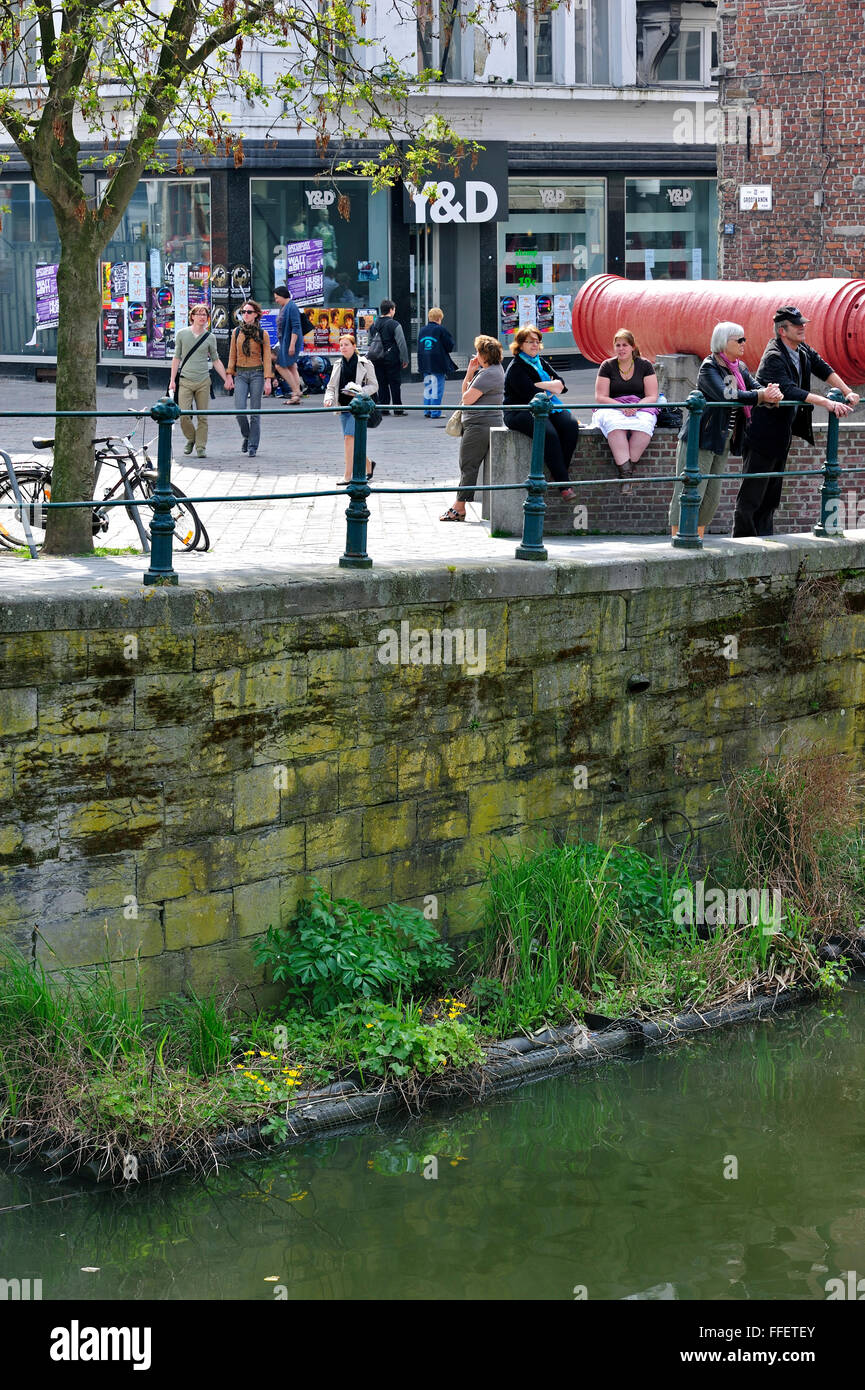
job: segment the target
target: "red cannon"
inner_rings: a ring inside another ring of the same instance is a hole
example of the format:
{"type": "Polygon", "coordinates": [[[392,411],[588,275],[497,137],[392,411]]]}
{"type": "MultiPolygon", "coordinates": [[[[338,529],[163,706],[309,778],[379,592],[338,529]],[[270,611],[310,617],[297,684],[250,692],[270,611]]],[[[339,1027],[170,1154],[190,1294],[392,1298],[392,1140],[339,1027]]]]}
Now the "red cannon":
{"type": "Polygon", "coordinates": [[[809,321],[807,340],[843,378],[853,385],[865,381],[865,280],[856,278],[758,282],[722,281],[636,281],[602,273],[589,279],[576,297],[572,312],[572,330],[578,348],[589,360],[599,363],[612,355],[614,333],[623,326],[633,331],[643,355],[652,360],[660,354],[690,353],[702,358],[709,352],[711,331],[718,321],[742,323],[747,339],[743,356],[750,370],[755,370],[767,342],[773,335],[773,313],[782,304],[795,304],[809,321]]]}

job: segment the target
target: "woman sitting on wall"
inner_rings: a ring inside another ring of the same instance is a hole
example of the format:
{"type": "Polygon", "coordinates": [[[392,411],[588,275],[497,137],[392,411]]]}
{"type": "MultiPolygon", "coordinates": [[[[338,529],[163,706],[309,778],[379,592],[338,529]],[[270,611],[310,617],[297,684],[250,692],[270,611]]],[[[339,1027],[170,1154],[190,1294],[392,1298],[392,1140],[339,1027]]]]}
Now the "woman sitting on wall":
{"type": "Polygon", "coordinates": [[[640,356],[634,335],[627,328],[620,328],[614,336],[614,356],[601,364],[596,380],[595,399],[600,408],[593,413],[592,425],[598,427],[607,439],[621,477],[631,477],[634,463],[641,458],[654,432],[657,416],[654,410],[640,408],[653,405],[658,399],[658,383],[654,365],[640,356]],[[611,408],[614,402],[626,402],[625,410],[611,408]]]}
{"type": "MultiPolygon", "coordinates": [[[[721,482],[717,475],[725,471],[729,455],[740,456],[746,426],[754,404],[774,405],[784,397],[777,383],[762,387],[739,358],[746,340],[742,325],[723,321],[713,328],[710,343],[710,353],[700,365],[696,388],[710,401],[730,400],[745,403],[742,410],[705,410],[701,418],[698,463],[702,479],[699,485],[700,505],[698,516],[698,533],[701,538],[714,517],[720,499],[721,482]]],[[[691,412],[686,412],[677,447],[677,472],[681,477],[685,469],[691,412]]],[[[682,481],[677,481],[674,487],[669,516],[672,535],[676,536],[679,530],[682,481]]]]}
{"type": "MultiPolygon", "coordinates": [[[[555,482],[567,482],[569,478],[569,464],[578,444],[579,426],[558,398],[568,390],[547,361],[539,356],[543,338],[535,325],[524,325],[516,330],[511,348],[512,360],[505,375],[504,405],[528,405],[536,394],[546,390],[553,402],[552,411],[546,420],[544,443],[544,462],[555,482]]],[[[530,409],[506,410],[504,414],[506,427],[533,438],[534,418],[530,409]]],[[[573,488],[565,488],[559,493],[564,500],[571,500],[577,496],[573,488]]]]}

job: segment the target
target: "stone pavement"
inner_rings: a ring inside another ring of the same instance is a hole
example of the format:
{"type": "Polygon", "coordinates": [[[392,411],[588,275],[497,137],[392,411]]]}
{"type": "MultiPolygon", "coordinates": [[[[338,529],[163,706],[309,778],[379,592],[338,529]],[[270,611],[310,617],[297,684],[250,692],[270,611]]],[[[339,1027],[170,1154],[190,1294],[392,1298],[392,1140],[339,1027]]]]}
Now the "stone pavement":
{"type": "MultiPolygon", "coordinates": [[[[233,417],[211,418],[206,460],[185,456],[179,427],[175,427],[174,481],[190,497],[255,495],[255,502],[196,505],[211,538],[211,555],[228,565],[250,561],[268,565],[335,564],[345,545],[345,495],[279,502],[269,500],[274,493],[321,492],[334,488],[343,473],[341,432],[335,416],[321,414],[322,396],[305,397],[305,410],[265,401],[259,454],[252,462],[240,450],[240,434],[233,417]]],[[[369,437],[369,456],[376,460],[375,488],[447,485],[447,491],[415,495],[373,494],[369,499],[368,553],[378,562],[475,559],[514,554],[514,539],[494,541],[480,519],[480,502],[469,508],[470,521],[461,525],[439,523],[438,517],[454,499],[458,478],[458,441],[444,434],[447,415],[459,404],[458,379],[446,383],[444,417],[437,421],[424,420],[422,412],[387,417],[369,437]]],[[[35,456],[30,441],[35,434],[54,432],[52,420],[0,418],[0,445],[17,460],[35,456]]],[[[0,378],[0,413],[25,402],[28,410],[54,409],[54,385],[0,378]]],[[[97,541],[102,546],[138,545],[137,533],[121,508],[112,508],[110,530],[97,541]]],[[[107,387],[98,391],[98,407],[112,411],[140,410],[156,402],[157,392],[126,401],[122,390],[107,387]]],[[[594,370],[564,374],[572,401],[593,399],[594,370]]],[[[422,405],[422,384],[410,382],[402,388],[405,404],[422,405]]],[[[104,419],[94,434],[127,433],[123,419],[104,419]]],[[[179,553],[179,567],[199,566],[208,557],[179,553]]],[[[231,400],[219,389],[212,409],[227,409],[231,400]]],[[[155,441],[155,423],[143,421],[144,438],[155,441]]],[[[16,558],[0,550],[0,565],[16,564],[16,558]]],[[[591,410],[577,411],[581,423],[589,423],[591,410]]],[[[117,481],[114,473],[106,476],[106,487],[117,481]]]]}

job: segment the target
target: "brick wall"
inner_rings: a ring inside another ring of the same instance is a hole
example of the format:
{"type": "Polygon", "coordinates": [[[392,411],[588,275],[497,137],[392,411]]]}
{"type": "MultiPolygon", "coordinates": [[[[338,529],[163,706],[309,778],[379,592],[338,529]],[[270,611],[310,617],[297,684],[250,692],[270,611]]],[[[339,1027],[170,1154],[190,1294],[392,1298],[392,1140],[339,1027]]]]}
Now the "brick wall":
{"type": "Polygon", "coordinates": [[[862,4],[768,3],[764,0],[721,0],[718,9],[721,62],[729,65],[719,93],[723,108],[746,106],[751,112],[751,143],[725,140],[718,143],[719,221],[736,224],[734,236],[721,236],[720,278],[762,280],[861,275],[865,245],[865,187],[862,151],[865,140],[865,37],[862,4]],[[739,211],[739,189],[742,184],[772,184],[773,211],[739,211]],[[822,195],[822,206],[815,206],[815,194],[822,195]]]}

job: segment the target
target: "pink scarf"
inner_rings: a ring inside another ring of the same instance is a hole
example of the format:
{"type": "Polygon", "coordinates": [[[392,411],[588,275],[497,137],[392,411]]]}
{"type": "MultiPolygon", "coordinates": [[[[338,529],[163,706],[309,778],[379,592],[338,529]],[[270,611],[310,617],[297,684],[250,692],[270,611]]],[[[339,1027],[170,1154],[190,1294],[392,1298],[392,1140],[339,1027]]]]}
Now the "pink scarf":
{"type": "MultiPolygon", "coordinates": [[[[722,351],[718,355],[721,359],[730,369],[740,389],[745,392],[748,389],[743,378],[738,360],[732,362],[722,351]]],[[[750,420],[751,412],[751,406],[746,406],[743,408],[746,421],[750,420]]]]}

